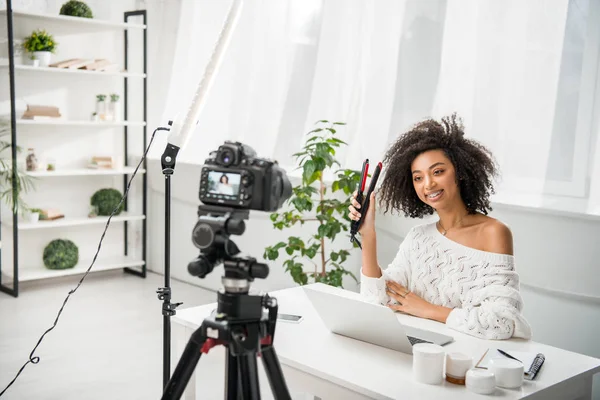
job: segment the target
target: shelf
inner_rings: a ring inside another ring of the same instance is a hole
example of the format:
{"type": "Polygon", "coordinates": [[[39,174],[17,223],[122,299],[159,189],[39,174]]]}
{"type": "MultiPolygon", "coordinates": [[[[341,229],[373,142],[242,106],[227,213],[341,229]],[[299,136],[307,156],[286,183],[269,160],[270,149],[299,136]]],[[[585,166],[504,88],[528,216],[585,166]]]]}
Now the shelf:
{"type": "MultiPolygon", "coordinates": [[[[120,169],[89,169],[85,168],[77,169],[60,169],[53,171],[44,171],[26,172],[27,175],[34,177],[56,177],[79,176],[98,176],[119,175],[132,174],[136,168],[132,167],[125,167],[120,169]]],[[[138,169],[137,174],[144,174],[146,170],[142,169],[138,169]]]]}
{"type": "Polygon", "coordinates": [[[108,121],[104,122],[98,121],[88,121],[82,120],[82,121],[59,119],[53,120],[49,119],[39,120],[17,119],[17,125],[30,126],[64,126],[87,127],[101,128],[112,127],[121,127],[125,126],[138,127],[142,127],[146,125],[146,123],[142,121],[120,121],[116,122],[108,121]]]}
{"type": "MultiPolygon", "coordinates": [[[[52,228],[75,226],[106,224],[108,218],[106,215],[101,217],[96,217],[92,218],[84,217],[65,217],[60,219],[48,221],[41,220],[37,222],[19,222],[18,227],[19,230],[32,230],[52,228]]],[[[115,222],[132,221],[142,220],[145,219],[145,215],[130,215],[123,211],[121,214],[113,216],[111,220],[111,224],[115,222]]],[[[12,227],[12,222],[4,222],[5,225],[12,227]]]]}
{"type": "MultiPolygon", "coordinates": [[[[147,74],[139,73],[117,72],[85,70],[77,69],[60,68],[50,67],[36,67],[29,65],[17,64],[19,65],[15,65],[15,71],[19,71],[39,73],[75,74],[82,75],[119,77],[138,78],[145,78],[147,74]]],[[[9,65],[7,60],[2,60],[0,63],[0,69],[8,69],[9,65]]]]}
{"type": "MultiPolygon", "coordinates": [[[[91,264],[91,259],[87,260],[80,260],[78,264],[73,268],[66,270],[52,270],[45,268],[42,263],[40,266],[27,266],[19,268],[19,282],[50,278],[80,274],[84,274],[91,264]]],[[[138,267],[144,265],[144,261],[127,256],[114,257],[103,260],[97,260],[89,273],[118,269],[128,267],[138,267]]],[[[13,276],[13,268],[7,268],[1,272],[12,279],[13,276]]]]}
{"type": "MultiPolygon", "coordinates": [[[[33,30],[40,29],[44,29],[56,36],[99,32],[115,30],[132,29],[144,29],[147,27],[143,24],[138,24],[119,22],[113,22],[104,20],[83,18],[69,16],[44,14],[16,11],[13,10],[13,21],[14,39],[20,39],[29,35],[33,30]]],[[[0,10],[0,23],[2,35],[5,35],[7,31],[6,27],[7,13],[7,9],[0,10]]]]}

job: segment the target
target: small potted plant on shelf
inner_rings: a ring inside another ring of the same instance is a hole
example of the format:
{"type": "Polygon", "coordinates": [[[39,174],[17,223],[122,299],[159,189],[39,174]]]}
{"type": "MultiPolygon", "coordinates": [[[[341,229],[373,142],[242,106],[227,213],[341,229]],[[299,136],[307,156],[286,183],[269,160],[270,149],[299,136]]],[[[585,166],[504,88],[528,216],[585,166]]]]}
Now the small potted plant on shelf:
{"type": "Polygon", "coordinates": [[[47,163],[47,166],[46,170],[49,171],[55,171],[56,169],[56,161],[55,163],[54,159],[49,159],[47,163]]]}
{"type": "MultiPolygon", "coordinates": [[[[0,200],[6,203],[14,214],[19,213],[24,216],[28,208],[21,195],[33,189],[34,189],[34,178],[28,175],[19,165],[14,169],[10,152],[11,146],[10,141],[5,141],[3,137],[10,134],[10,129],[6,120],[0,120],[0,200]],[[14,171],[17,184],[13,187],[13,171],[14,171]]],[[[17,146],[17,153],[21,153],[21,147],[17,146]]]]}
{"type": "Polygon", "coordinates": [[[120,121],[120,106],[119,99],[121,97],[117,94],[112,93],[114,94],[110,94],[109,112],[108,110],[109,118],[113,121],[120,121]]]}
{"type": "Polygon", "coordinates": [[[61,7],[59,14],[62,15],[78,17],[87,18],[93,18],[93,14],[89,6],[85,3],[81,1],[75,0],[69,0],[68,2],[64,3],[61,7]]]}
{"type": "Polygon", "coordinates": [[[43,210],[38,208],[31,208],[29,211],[29,222],[31,223],[35,223],[39,221],[41,216],[43,215],[43,210]]]}
{"type": "Polygon", "coordinates": [[[36,30],[31,33],[31,35],[25,38],[22,45],[25,50],[30,53],[31,57],[33,57],[37,60],[39,60],[39,65],[46,68],[50,63],[51,54],[55,52],[57,44],[54,40],[53,36],[44,30],[36,30]]]}
{"type": "Polygon", "coordinates": [[[31,65],[34,67],[38,67],[39,65],[39,61],[35,55],[33,54],[31,54],[29,58],[30,58],[31,62],[31,65]]]}
{"type": "Polygon", "coordinates": [[[96,110],[95,114],[97,119],[100,120],[106,120],[107,112],[107,108],[106,97],[108,97],[104,94],[97,94],[96,97],[96,110]]]}

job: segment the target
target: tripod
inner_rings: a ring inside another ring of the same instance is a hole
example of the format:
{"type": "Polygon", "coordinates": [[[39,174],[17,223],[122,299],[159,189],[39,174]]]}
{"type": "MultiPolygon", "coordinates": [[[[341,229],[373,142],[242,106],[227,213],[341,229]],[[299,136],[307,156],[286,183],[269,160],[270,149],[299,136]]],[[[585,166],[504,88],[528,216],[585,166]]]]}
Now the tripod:
{"type": "MultiPolygon", "coordinates": [[[[276,399],[291,399],[273,344],[278,307],[276,299],[269,296],[248,295],[249,281],[256,277],[267,277],[268,265],[259,263],[253,258],[234,258],[224,260],[225,275],[222,280],[223,288],[218,294],[218,306],[216,312],[204,320],[200,327],[191,336],[171,378],[164,390],[162,400],[179,400],[203,352],[207,353],[213,346],[226,345],[226,388],[225,397],[229,400],[251,400],[260,399],[260,392],[256,357],[260,355],[268,378],[271,390],[276,399]],[[267,308],[268,314],[264,317],[263,308],[267,308]]],[[[194,266],[191,262],[189,269],[191,273],[202,270],[201,265],[194,266]]]]}

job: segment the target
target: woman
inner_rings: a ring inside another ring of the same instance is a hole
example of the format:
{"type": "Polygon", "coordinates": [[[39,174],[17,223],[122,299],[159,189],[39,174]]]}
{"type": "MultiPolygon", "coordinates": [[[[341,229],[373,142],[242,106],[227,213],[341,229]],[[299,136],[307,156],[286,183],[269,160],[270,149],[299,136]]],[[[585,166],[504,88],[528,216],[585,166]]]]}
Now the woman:
{"type": "MultiPolygon", "coordinates": [[[[515,270],[512,236],[509,228],[501,222],[486,215],[491,210],[489,197],[493,192],[492,180],[497,172],[493,158],[487,149],[473,140],[464,138],[463,126],[454,115],[441,121],[427,120],[418,124],[398,139],[387,152],[384,161],[385,176],[379,192],[386,212],[391,208],[404,212],[405,216],[415,218],[437,213],[438,221],[413,227],[402,243],[394,260],[384,271],[379,267],[376,252],[375,211],[375,193],[371,197],[371,203],[359,232],[362,238],[361,294],[371,301],[386,305],[397,311],[441,322],[452,328],[474,336],[489,339],[506,339],[512,337],[531,338],[531,328],[521,314],[523,303],[519,291],[519,278],[515,270]]],[[[360,204],[353,198],[349,215],[351,219],[358,220],[360,216],[360,204]]]]}
{"type": "Polygon", "coordinates": [[[229,179],[227,175],[223,174],[220,178],[219,183],[217,186],[217,191],[219,194],[230,195],[234,195],[234,193],[233,188],[231,184],[229,184],[229,179]]]}

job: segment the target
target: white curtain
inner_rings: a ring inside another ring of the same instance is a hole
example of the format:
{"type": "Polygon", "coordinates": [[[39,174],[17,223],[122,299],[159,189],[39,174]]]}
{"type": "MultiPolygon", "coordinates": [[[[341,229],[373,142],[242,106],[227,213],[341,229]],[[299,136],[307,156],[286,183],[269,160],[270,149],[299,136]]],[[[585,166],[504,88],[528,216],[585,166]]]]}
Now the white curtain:
{"type": "MultiPolygon", "coordinates": [[[[413,124],[429,116],[438,117],[457,111],[464,120],[468,134],[490,147],[500,162],[505,188],[536,193],[549,192],[582,196],[585,186],[579,176],[588,172],[590,143],[594,130],[593,116],[598,60],[598,25],[599,5],[589,0],[441,0],[436,1],[402,0],[246,0],[234,35],[203,112],[194,138],[180,156],[180,160],[200,163],[225,140],[238,140],[255,148],[259,156],[277,159],[284,166],[293,166],[292,154],[302,146],[304,135],[320,118],[346,122],[339,135],[350,144],[336,155],[344,167],[359,169],[363,158],[379,161],[393,139],[413,124]]],[[[229,7],[230,1],[182,0],[181,17],[164,121],[186,106],[200,78],[229,7]]],[[[153,157],[161,155],[165,142],[154,145],[153,157]]]]}

